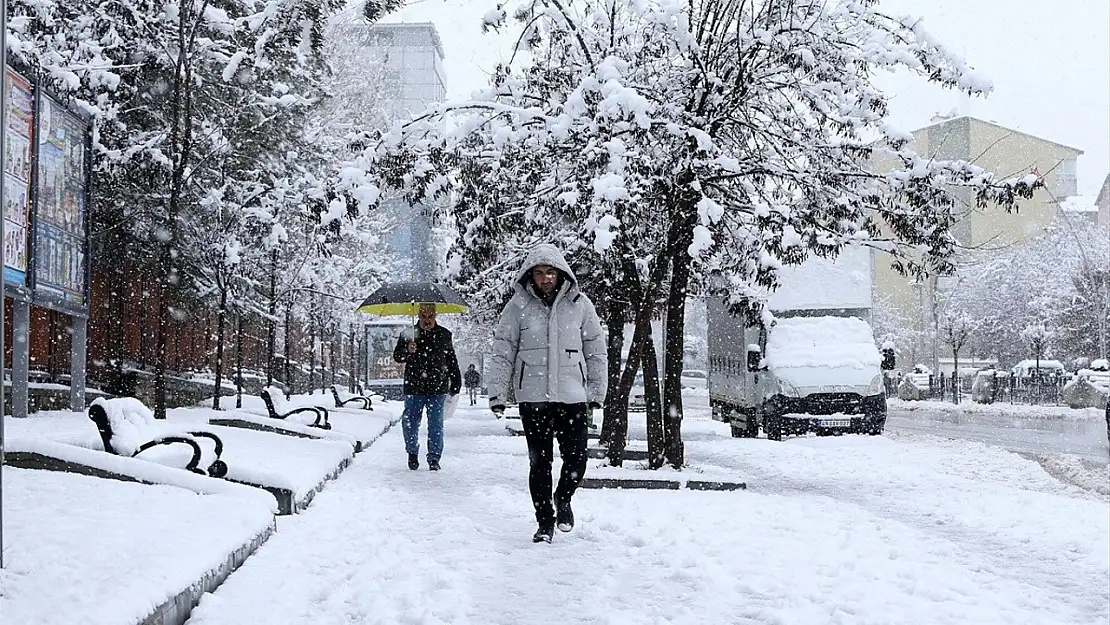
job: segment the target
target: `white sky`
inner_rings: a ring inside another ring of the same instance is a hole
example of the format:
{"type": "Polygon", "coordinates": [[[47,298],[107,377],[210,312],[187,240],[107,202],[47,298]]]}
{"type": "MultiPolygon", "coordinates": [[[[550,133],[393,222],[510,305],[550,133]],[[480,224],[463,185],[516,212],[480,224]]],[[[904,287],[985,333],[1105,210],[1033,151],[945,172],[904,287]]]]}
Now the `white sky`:
{"type": "MultiPolygon", "coordinates": [[[[934,87],[908,75],[881,76],[879,82],[893,97],[893,120],[909,131],[928,124],[934,114],[952,109],[1083,150],[1078,165],[1080,194],[1095,196],[1110,168],[1110,3],[1106,0],[1063,0],[1057,3],[1029,0],[883,0],[888,10],[922,17],[928,30],[952,50],[994,81],[995,91],[987,98],[970,101],[953,92],[934,87]]],[[[387,21],[434,22],[444,44],[448,99],[462,99],[485,84],[491,70],[511,46],[511,37],[481,34],[480,17],[502,0],[415,0],[387,21]]]]}

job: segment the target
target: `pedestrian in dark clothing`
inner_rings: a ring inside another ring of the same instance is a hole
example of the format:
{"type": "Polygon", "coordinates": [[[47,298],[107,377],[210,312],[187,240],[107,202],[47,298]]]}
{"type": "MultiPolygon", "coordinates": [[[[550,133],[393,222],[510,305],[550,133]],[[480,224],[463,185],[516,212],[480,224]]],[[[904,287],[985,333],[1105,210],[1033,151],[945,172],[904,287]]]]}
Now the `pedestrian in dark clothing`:
{"type": "Polygon", "coordinates": [[[448,394],[457,395],[461,389],[461,377],[450,331],[436,323],[436,307],[430,303],[420,306],[419,319],[412,338],[401,336],[394,351],[394,361],[405,363],[403,391],[405,398],[402,426],[409,467],[413,471],[419,468],[419,432],[423,410],[428,412],[428,440],[427,461],[430,470],[439,471],[443,446],[444,405],[448,394]]]}
{"type": "Polygon", "coordinates": [[[472,363],[464,374],[464,384],[468,391],[471,407],[476,404],[478,389],[480,385],[481,376],[472,363]]]}
{"type": "Polygon", "coordinates": [[[579,290],[576,278],[560,251],[553,245],[536,246],[524,263],[514,287],[514,294],[502,312],[496,331],[488,375],[489,405],[499,417],[504,411],[510,382],[515,393],[529,450],[530,465],[529,486],[538,526],[533,542],[550,542],[556,523],[561,531],[569,532],[575,523],[570,501],[586,471],[588,434],[587,410],[601,407],[607,388],[607,363],[605,337],[593,303],[579,290]],[[552,500],[552,472],[553,438],[558,440],[563,463],[560,478],[552,500]]]}

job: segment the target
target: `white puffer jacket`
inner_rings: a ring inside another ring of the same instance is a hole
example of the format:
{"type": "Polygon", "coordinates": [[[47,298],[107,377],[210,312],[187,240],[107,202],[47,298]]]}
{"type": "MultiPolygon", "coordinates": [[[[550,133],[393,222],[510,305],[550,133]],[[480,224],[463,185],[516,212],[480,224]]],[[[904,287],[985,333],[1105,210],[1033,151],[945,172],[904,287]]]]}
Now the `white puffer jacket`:
{"type": "Polygon", "coordinates": [[[490,406],[505,405],[509,384],[514,384],[516,402],[603,403],[607,389],[607,360],[605,336],[594,305],[579,289],[574,274],[560,251],[554,245],[544,244],[536,247],[523,263],[514,288],[515,292],[503,311],[495,333],[488,375],[490,406]],[[537,295],[530,277],[531,269],[538,265],[550,265],[562,271],[566,276],[553,304],[549,306],[537,295]]]}

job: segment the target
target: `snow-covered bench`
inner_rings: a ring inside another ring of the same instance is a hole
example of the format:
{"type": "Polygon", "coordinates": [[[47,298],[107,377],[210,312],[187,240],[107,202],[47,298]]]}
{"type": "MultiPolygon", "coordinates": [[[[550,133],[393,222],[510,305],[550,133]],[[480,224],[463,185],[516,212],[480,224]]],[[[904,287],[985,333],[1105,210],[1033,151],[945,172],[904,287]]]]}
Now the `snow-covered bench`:
{"type": "Polygon", "coordinates": [[[342,408],[348,404],[352,404],[356,407],[372,411],[372,403],[370,398],[362,395],[352,395],[345,398],[341,396],[340,392],[336,385],[332,385],[330,389],[334,399],[336,408],[342,408]]]}
{"type": "Polygon", "coordinates": [[[98,429],[105,451],[114,455],[134,457],[146,450],[163,445],[182,444],[191,448],[192,456],[184,468],[189,471],[218,478],[226,477],[228,466],[220,459],[223,449],[223,443],[215,433],[201,431],[174,430],[166,423],[157,421],[150,410],[139,400],[132,398],[120,398],[110,399],[98,398],[89,406],[88,415],[98,429]],[[214,442],[215,460],[208,465],[207,470],[199,468],[203,452],[196,438],[205,438],[214,442]]]}
{"type": "Polygon", "coordinates": [[[295,414],[314,413],[315,417],[311,426],[327,430],[331,429],[327,408],[316,406],[297,407],[287,410],[289,402],[282,391],[274,386],[263,389],[261,397],[267,409],[268,416],[274,419],[283,420],[295,414]]]}

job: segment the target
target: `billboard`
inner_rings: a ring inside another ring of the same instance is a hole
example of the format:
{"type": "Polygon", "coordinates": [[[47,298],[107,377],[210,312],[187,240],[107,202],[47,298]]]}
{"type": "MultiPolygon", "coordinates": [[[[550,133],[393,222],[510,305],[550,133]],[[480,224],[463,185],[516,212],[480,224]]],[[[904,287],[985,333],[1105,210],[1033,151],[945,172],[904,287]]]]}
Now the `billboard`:
{"type": "Polygon", "coordinates": [[[393,358],[393,351],[402,332],[412,326],[406,321],[383,320],[371,322],[366,325],[367,352],[367,382],[371,385],[402,385],[404,373],[404,364],[395,362],[393,358]]]}
{"type": "Polygon", "coordinates": [[[86,306],[87,273],[86,238],[88,167],[88,125],[86,121],[65,109],[57,100],[40,91],[37,120],[37,176],[35,190],[33,284],[37,301],[45,306],[68,310],[83,310],[86,306]]]}
{"type": "Polygon", "coordinates": [[[7,124],[4,149],[5,153],[3,181],[4,187],[4,279],[9,285],[25,287],[28,262],[28,229],[31,199],[32,163],[32,143],[34,136],[34,93],[30,82],[7,67],[4,78],[8,97],[5,103],[7,124]]]}

